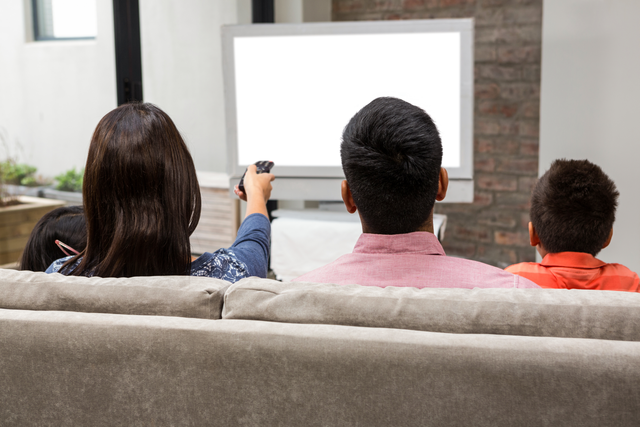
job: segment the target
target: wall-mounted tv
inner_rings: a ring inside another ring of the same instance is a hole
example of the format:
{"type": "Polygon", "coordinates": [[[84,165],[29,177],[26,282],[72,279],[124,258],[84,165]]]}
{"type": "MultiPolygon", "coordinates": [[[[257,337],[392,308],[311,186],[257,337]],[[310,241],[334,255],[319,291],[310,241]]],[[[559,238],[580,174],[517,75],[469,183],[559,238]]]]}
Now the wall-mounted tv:
{"type": "Polygon", "coordinates": [[[444,152],[443,163],[452,181],[448,199],[452,201],[473,201],[473,19],[448,19],[444,20],[428,20],[242,25],[222,28],[225,88],[228,172],[234,182],[239,179],[247,166],[259,160],[272,160],[277,178],[272,195],[274,199],[301,200],[336,200],[340,198],[339,182],[343,179],[339,151],[342,130],[353,115],[371,100],[381,96],[394,96],[421,107],[433,118],[441,134],[444,152]]]}

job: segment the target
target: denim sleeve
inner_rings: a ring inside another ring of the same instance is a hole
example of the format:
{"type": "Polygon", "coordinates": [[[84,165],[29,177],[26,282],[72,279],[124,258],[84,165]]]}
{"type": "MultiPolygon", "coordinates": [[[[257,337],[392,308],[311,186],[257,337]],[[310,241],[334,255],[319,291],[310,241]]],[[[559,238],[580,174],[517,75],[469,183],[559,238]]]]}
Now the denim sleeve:
{"type": "Polygon", "coordinates": [[[268,262],[270,251],[270,223],[267,217],[261,214],[257,213],[246,217],[238,231],[237,237],[234,243],[230,248],[236,255],[239,260],[245,263],[248,268],[250,276],[254,276],[266,278],[268,267],[268,262]]]}

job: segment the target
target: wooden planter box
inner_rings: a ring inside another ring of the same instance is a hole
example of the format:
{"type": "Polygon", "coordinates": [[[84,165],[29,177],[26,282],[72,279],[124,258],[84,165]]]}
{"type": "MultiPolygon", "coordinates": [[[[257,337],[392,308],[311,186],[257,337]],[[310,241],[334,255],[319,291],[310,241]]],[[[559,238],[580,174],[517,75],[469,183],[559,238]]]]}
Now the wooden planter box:
{"type": "Polygon", "coordinates": [[[65,202],[56,200],[24,196],[17,198],[21,203],[17,205],[0,208],[0,265],[11,263],[19,261],[27,241],[33,228],[43,215],[56,208],[65,205],[65,202]]]}
{"type": "Polygon", "coordinates": [[[10,194],[37,197],[42,197],[55,200],[59,200],[67,202],[66,205],[82,205],[83,200],[81,192],[74,192],[55,190],[54,188],[41,186],[39,187],[30,187],[18,185],[11,185],[5,184],[5,188],[10,194]]]}
{"type": "MultiPolygon", "coordinates": [[[[219,173],[197,173],[200,182],[202,201],[202,212],[198,227],[191,237],[192,254],[200,254],[231,246],[235,239],[240,222],[240,207],[239,200],[230,193],[228,175],[219,173]]],[[[56,200],[23,196],[19,198],[23,204],[0,209],[0,266],[18,261],[30,234],[37,221],[46,213],[58,207],[71,204],[76,205],[82,205],[82,194],[56,191],[51,189],[43,189],[44,196],[59,198],[63,200],[56,200]]]]}

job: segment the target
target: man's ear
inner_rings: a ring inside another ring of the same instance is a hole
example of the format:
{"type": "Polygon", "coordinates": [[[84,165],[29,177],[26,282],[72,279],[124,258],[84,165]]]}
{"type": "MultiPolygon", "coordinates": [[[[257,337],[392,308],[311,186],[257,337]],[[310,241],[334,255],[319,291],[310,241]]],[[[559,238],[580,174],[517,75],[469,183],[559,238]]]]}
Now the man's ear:
{"type": "Polygon", "coordinates": [[[442,201],[446,196],[447,191],[449,182],[447,170],[445,168],[441,168],[439,176],[439,182],[438,191],[436,196],[436,200],[438,201],[442,201]]]}
{"type": "Polygon", "coordinates": [[[530,223],[529,221],[528,225],[530,240],[530,245],[534,247],[538,246],[540,244],[540,240],[536,231],[531,221],[530,223]]]}
{"type": "Polygon", "coordinates": [[[602,247],[602,249],[606,248],[611,242],[613,234],[613,227],[610,232],[609,236],[607,240],[602,247]]]}
{"type": "Polygon", "coordinates": [[[346,180],[343,180],[341,184],[341,190],[342,198],[348,212],[352,214],[356,212],[357,208],[354,202],[352,194],[349,186],[346,180]]]}

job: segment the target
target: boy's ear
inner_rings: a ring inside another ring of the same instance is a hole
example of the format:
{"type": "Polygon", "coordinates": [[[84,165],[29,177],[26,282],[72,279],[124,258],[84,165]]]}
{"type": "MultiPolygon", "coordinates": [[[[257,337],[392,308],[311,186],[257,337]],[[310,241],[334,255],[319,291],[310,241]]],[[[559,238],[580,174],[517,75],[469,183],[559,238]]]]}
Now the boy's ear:
{"type": "Polygon", "coordinates": [[[357,208],[354,202],[352,194],[349,186],[346,180],[343,180],[341,184],[341,190],[342,198],[348,212],[352,214],[356,212],[357,208]]]}
{"type": "Polygon", "coordinates": [[[445,168],[441,168],[439,176],[439,182],[438,191],[436,196],[436,200],[438,201],[442,201],[446,196],[447,191],[449,182],[447,170],[445,168]]]}
{"type": "Polygon", "coordinates": [[[530,245],[534,247],[538,246],[540,244],[540,240],[534,227],[532,223],[533,222],[529,222],[528,225],[530,240],[530,245]]]}
{"type": "Polygon", "coordinates": [[[606,248],[611,242],[613,234],[613,227],[610,232],[609,236],[607,240],[602,247],[602,249],[606,248]]]}

